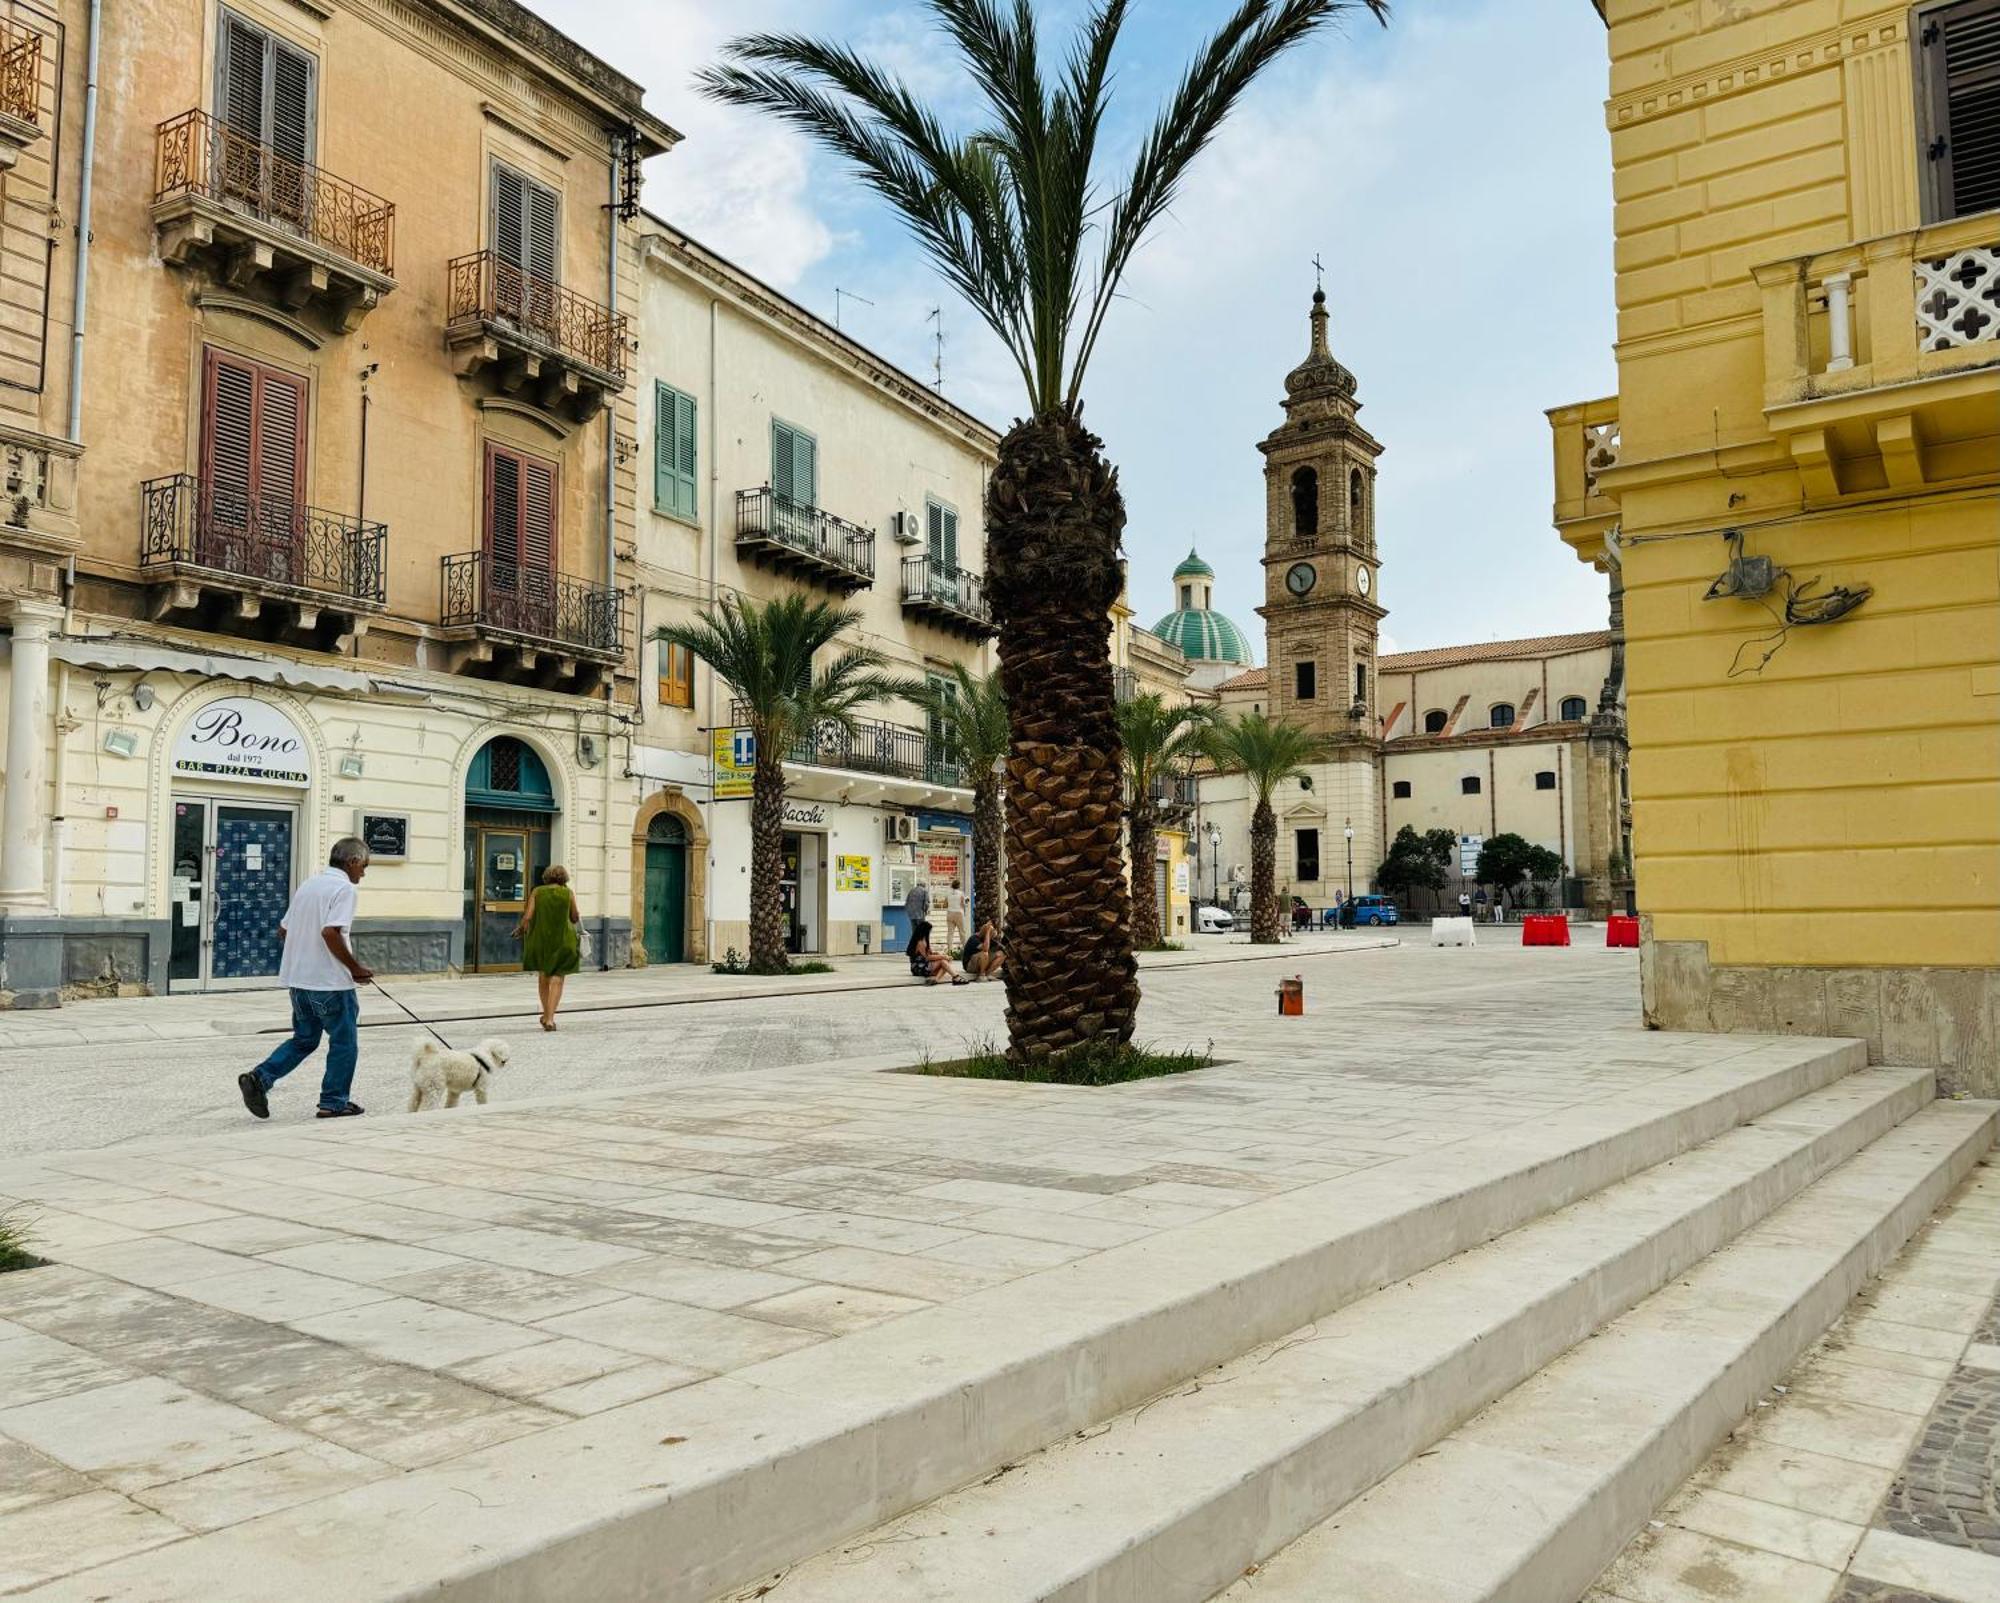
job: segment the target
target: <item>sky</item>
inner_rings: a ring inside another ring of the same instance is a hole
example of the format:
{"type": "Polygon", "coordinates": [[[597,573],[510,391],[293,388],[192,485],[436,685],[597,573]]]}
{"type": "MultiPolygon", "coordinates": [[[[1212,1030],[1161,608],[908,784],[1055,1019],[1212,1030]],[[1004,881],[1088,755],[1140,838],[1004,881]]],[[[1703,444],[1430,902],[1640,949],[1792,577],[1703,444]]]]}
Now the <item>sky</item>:
{"type": "MultiPolygon", "coordinates": [[[[1377,525],[1384,652],[1603,627],[1605,581],[1563,547],[1550,526],[1551,456],[1545,409],[1615,391],[1604,29],[1587,0],[1398,0],[1386,29],[1359,13],[1297,49],[1263,76],[1195,167],[1174,208],[1136,258],[1085,382],[1086,418],[1121,471],[1133,605],[1143,623],[1171,608],[1170,572],[1193,544],[1218,571],[1216,603],[1262,648],[1263,461],[1255,445],[1281,421],[1282,378],[1306,353],[1314,255],[1325,263],[1332,351],[1357,375],[1362,422],[1386,448],[1379,464],[1377,525]]],[[[840,163],[768,118],[706,101],[691,81],[730,36],[753,30],[804,31],[844,41],[899,72],[917,93],[957,110],[971,100],[926,12],[916,5],[830,0],[530,0],[547,18],[646,86],[648,107],[686,137],[646,168],[645,205],[824,317],[838,312],[843,330],[928,382],[937,357],[931,308],[942,307],[944,394],[1003,430],[1023,409],[1021,383],[999,346],[942,282],[891,212],[840,163]]],[[[1119,184],[1135,139],[1230,0],[1136,0],[1123,39],[1101,161],[1107,188],[1119,184]]],[[[1060,44],[1083,7],[1075,0],[1038,0],[1045,42],[1060,44]]]]}

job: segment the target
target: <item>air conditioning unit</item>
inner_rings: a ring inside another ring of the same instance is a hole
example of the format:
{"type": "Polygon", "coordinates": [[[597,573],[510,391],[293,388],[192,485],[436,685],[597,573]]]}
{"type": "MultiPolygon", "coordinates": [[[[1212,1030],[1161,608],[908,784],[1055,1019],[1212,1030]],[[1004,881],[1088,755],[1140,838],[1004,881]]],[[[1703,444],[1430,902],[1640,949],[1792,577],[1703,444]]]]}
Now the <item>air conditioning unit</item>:
{"type": "Polygon", "coordinates": [[[906,546],[920,544],[924,537],[916,514],[900,510],[892,514],[890,521],[890,530],[895,543],[906,546]]]}
{"type": "Polygon", "coordinates": [[[914,816],[907,814],[895,814],[884,817],[885,839],[891,843],[914,843],[917,837],[917,821],[914,816]]]}

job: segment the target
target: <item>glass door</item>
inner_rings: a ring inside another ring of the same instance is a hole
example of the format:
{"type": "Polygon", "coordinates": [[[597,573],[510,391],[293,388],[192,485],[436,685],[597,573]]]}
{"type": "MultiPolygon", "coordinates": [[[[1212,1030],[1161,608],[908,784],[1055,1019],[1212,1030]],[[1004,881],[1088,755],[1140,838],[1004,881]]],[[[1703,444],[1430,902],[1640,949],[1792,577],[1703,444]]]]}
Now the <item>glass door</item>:
{"type": "Polygon", "coordinates": [[[211,859],[208,829],[211,807],[204,799],[176,798],[174,802],[168,911],[171,929],[168,977],[170,990],[199,988],[205,976],[206,929],[211,859]]]}
{"type": "Polygon", "coordinates": [[[278,975],[283,945],[279,932],[295,885],[296,810],[287,806],[221,802],[213,798],[175,797],[169,899],[172,932],[169,959],[169,987],[179,989],[215,989],[271,985],[278,975]]]}
{"type": "Polygon", "coordinates": [[[485,972],[519,970],[523,946],[514,932],[525,906],[530,879],[529,830],[482,826],[477,832],[477,899],[471,931],[475,945],[469,965],[485,972]]]}

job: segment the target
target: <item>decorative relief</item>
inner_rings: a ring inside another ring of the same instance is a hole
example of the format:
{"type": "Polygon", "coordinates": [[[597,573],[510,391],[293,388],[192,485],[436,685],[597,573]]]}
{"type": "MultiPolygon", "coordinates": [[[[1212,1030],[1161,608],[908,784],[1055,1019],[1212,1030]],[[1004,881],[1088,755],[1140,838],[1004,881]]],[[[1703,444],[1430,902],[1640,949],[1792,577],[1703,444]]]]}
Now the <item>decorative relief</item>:
{"type": "Polygon", "coordinates": [[[1615,129],[1673,114],[1694,105],[1756,88],[1768,82],[1837,63],[1850,56],[1905,38],[1902,19],[1897,18],[1848,34],[1832,29],[1782,50],[1751,53],[1718,64],[1699,73],[1683,75],[1612,100],[1608,106],[1608,126],[1615,129]]]}
{"type": "Polygon", "coordinates": [[[1599,475],[1618,465],[1621,444],[1620,423],[1615,419],[1604,423],[1584,425],[1585,493],[1587,497],[1595,494],[1599,475]]]}
{"type": "Polygon", "coordinates": [[[2000,245],[1967,248],[1946,257],[1916,261],[1916,311],[1920,349],[1942,351],[2000,340],[2000,245]]]}

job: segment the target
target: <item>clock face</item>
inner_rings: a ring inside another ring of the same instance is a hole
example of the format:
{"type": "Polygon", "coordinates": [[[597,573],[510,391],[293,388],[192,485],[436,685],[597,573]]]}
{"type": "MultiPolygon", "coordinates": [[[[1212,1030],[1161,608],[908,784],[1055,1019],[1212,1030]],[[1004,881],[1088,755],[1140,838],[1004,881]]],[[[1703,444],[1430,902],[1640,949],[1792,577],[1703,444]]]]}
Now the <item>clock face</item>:
{"type": "Polygon", "coordinates": [[[1317,578],[1316,570],[1310,563],[1300,562],[1292,565],[1286,573],[1285,582],[1289,591],[1296,596],[1303,597],[1315,586],[1317,578]]]}
{"type": "Polygon", "coordinates": [[[1356,580],[1358,588],[1363,595],[1369,594],[1371,586],[1371,578],[1370,571],[1366,566],[1361,566],[1357,569],[1356,580]]]}

